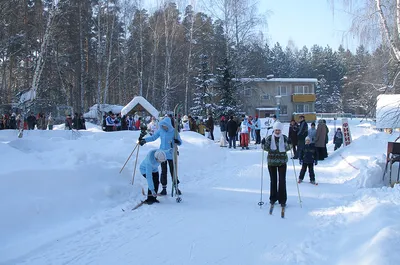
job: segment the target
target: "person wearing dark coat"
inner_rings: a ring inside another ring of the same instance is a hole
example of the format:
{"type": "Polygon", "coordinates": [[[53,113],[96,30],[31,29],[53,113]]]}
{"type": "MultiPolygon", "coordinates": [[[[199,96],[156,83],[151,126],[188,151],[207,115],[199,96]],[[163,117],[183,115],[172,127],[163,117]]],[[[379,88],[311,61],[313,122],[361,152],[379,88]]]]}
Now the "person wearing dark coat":
{"type": "Polygon", "coordinates": [[[310,183],[315,184],[315,180],[314,165],[318,165],[318,153],[314,145],[311,141],[310,137],[307,136],[305,140],[305,144],[304,148],[301,149],[299,153],[299,162],[302,167],[301,169],[299,178],[298,183],[301,183],[303,180],[308,167],[310,179],[310,183]]]}
{"type": "Polygon", "coordinates": [[[32,111],[31,113],[27,118],[28,129],[30,130],[34,130],[34,129],[36,122],[36,118],[33,113],[32,111]]]}
{"type": "Polygon", "coordinates": [[[343,143],[343,135],[341,129],[342,128],[337,128],[337,131],[335,132],[334,139],[333,141],[335,145],[334,147],[334,151],[335,151],[340,148],[343,143]]]}
{"type": "Polygon", "coordinates": [[[298,138],[297,148],[297,152],[298,152],[302,149],[305,144],[305,139],[308,135],[308,125],[306,121],[305,122],[305,117],[306,116],[302,115],[298,118],[300,118],[300,121],[297,134],[298,138]]]}
{"type": "Polygon", "coordinates": [[[229,148],[232,148],[232,144],[234,149],[236,149],[236,137],[238,129],[238,125],[236,121],[235,121],[233,116],[230,116],[229,120],[228,121],[226,126],[228,138],[229,138],[229,148]]]}
{"type": "Polygon", "coordinates": [[[13,112],[10,118],[9,124],[9,128],[11,129],[17,129],[16,116],[15,112],[14,114],[13,112]]]}
{"type": "Polygon", "coordinates": [[[210,113],[206,122],[206,127],[208,131],[210,134],[211,140],[214,140],[214,133],[213,135],[214,127],[214,121],[211,114],[210,113]]]}
{"type": "Polygon", "coordinates": [[[72,123],[73,129],[78,130],[80,129],[80,123],[78,113],[75,113],[73,118],[72,123]]]}
{"type": "Polygon", "coordinates": [[[324,118],[322,121],[326,128],[326,132],[325,145],[323,150],[323,154],[324,158],[327,158],[328,156],[327,146],[326,145],[328,144],[329,140],[328,135],[329,133],[329,129],[327,125],[326,126],[326,121],[324,118]]]}
{"type": "Polygon", "coordinates": [[[297,150],[298,138],[297,131],[298,133],[298,126],[295,120],[293,118],[290,123],[289,132],[288,136],[289,138],[290,143],[292,147],[294,156],[291,158],[296,159],[298,158],[297,150]]]}
{"type": "Polygon", "coordinates": [[[326,137],[327,133],[326,131],[327,127],[326,126],[321,119],[320,121],[319,119],[318,124],[316,134],[315,146],[318,154],[318,159],[320,160],[324,160],[325,156],[325,152],[324,148],[326,147],[326,137]]]}

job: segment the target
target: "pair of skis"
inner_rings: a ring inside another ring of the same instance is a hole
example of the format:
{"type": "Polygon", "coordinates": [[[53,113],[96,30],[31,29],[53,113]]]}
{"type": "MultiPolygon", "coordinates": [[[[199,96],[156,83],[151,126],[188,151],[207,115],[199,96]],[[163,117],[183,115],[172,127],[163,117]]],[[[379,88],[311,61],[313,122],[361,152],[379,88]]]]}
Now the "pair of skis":
{"type": "MultiPolygon", "coordinates": [[[[285,211],[286,205],[285,207],[281,207],[281,218],[285,218],[285,211]]],[[[273,214],[274,206],[276,204],[270,204],[269,214],[271,215],[273,214]]]]}
{"type": "MultiPolygon", "coordinates": [[[[171,194],[171,197],[174,197],[174,190],[175,192],[176,198],[176,202],[179,203],[182,201],[178,187],[178,177],[177,173],[178,169],[178,145],[174,141],[173,146],[173,164],[174,168],[173,173],[173,182],[171,194]]],[[[179,127],[177,116],[181,108],[181,104],[179,103],[175,106],[174,111],[174,126],[175,124],[174,133],[174,139],[178,139],[179,131],[178,129],[179,127]]]]}

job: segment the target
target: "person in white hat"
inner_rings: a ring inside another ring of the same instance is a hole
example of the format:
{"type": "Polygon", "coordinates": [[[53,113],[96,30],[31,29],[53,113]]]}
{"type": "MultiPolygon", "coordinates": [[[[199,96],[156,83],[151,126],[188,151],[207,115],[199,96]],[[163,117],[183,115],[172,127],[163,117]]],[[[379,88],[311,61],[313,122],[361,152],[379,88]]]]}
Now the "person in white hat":
{"type": "Polygon", "coordinates": [[[287,197],[286,186],[286,178],[287,164],[288,158],[287,153],[290,149],[288,142],[288,137],[282,133],[283,128],[283,124],[279,122],[275,122],[273,126],[273,133],[262,140],[262,146],[264,150],[268,152],[267,161],[268,165],[268,169],[270,176],[270,204],[275,204],[276,200],[280,203],[282,207],[286,206],[287,197]]]}
{"type": "Polygon", "coordinates": [[[147,198],[144,203],[148,204],[159,203],[157,199],[157,195],[159,183],[159,170],[158,168],[163,161],[164,163],[167,159],[166,153],[160,149],[154,149],[150,150],[145,159],[141,162],[140,167],[140,171],[143,176],[147,179],[148,187],[148,194],[147,198]]]}

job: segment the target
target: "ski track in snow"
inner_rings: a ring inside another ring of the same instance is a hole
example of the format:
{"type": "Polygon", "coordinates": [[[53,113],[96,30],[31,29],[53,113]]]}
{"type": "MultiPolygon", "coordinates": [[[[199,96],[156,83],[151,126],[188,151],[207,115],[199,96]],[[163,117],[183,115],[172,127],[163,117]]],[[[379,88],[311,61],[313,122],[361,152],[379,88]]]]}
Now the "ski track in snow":
{"type": "MultiPolygon", "coordinates": [[[[302,198],[302,208],[300,208],[292,161],[289,160],[287,173],[288,205],[284,220],[280,216],[280,205],[276,206],[272,216],[268,215],[269,177],[265,162],[263,197],[265,204],[261,209],[257,204],[260,197],[261,149],[246,150],[222,148],[213,148],[211,157],[201,157],[203,161],[196,170],[179,171],[183,201],[179,204],[169,195],[160,198],[160,204],[144,205],[134,211],[130,211],[139,200],[127,202],[97,211],[90,217],[79,221],[76,226],[67,226],[65,234],[38,246],[27,253],[22,252],[18,257],[4,261],[0,260],[0,265],[85,264],[161,264],[165,265],[192,264],[293,264],[309,265],[349,264],[393,264],[393,260],[400,260],[400,255],[382,247],[387,243],[395,246],[400,244],[400,227],[397,220],[383,213],[387,211],[393,212],[393,216],[400,216],[400,188],[360,190],[355,189],[351,182],[358,171],[336,158],[345,151],[341,150],[315,167],[316,178],[320,186],[309,185],[307,174],[304,182],[299,185],[302,198]],[[393,195],[386,199],[388,192],[393,195]],[[333,169],[337,174],[332,177],[333,169]],[[366,242],[362,245],[359,238],[366,242]]],[[[180,164],[190,164],[195,156],[184,157],[185,149],[183,145],[181,152],[180,164]]],[[[296,174],[300,173],[300,167],[295,159],[296,174]]],[[[189,167],[198,167],[195,162],[189,167]]]]}

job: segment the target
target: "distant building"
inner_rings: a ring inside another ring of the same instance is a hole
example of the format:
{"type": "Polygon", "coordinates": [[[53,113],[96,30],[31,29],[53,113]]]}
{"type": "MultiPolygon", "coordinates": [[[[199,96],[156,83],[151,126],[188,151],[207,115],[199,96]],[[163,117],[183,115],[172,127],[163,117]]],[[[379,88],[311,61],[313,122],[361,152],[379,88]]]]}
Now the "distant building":
{"type": "Polygon", "coordinates": [[[307,121],[316,121],[315,104],[316,99],[315,90],[317,79],[313,78],[242,78],[241,81],[243,85],[243,95],[242,99],[243,103],[243,108],[246,113],[250,115],[257,115],[260,117],[268,117],[276,113],[279,105],[279,120],[283,122],[288,122],[293,118],[297,120],[300,115],[304,115],[307,121]]]}

